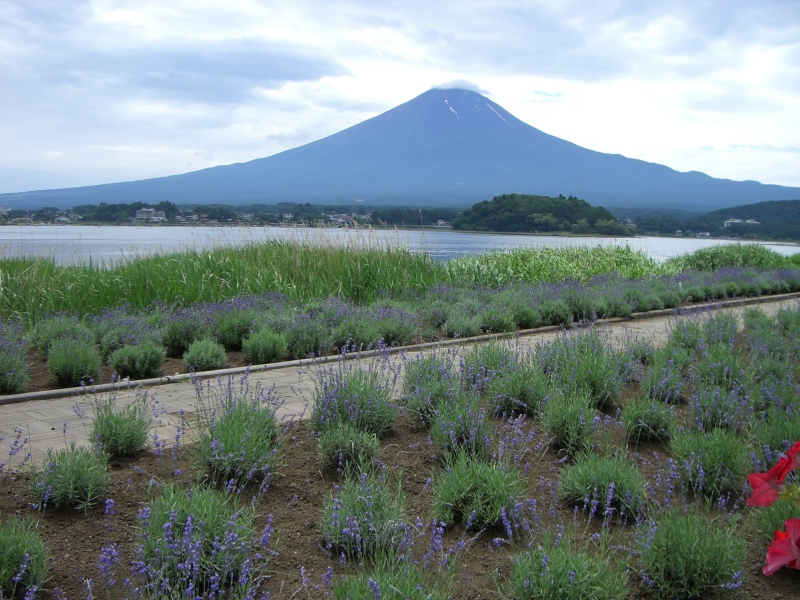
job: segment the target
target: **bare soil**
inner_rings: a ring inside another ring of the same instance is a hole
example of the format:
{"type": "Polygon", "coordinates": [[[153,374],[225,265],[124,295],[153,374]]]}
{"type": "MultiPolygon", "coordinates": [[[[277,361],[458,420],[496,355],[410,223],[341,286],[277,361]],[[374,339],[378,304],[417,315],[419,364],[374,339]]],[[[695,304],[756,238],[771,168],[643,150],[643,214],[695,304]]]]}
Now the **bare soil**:
{"type": "MultiPolygon", "coordinates": [[[[48,507],[40,513],[33,509],[27,474],[6,474],[0,481],[0,514],[7,519],[11,514],[28,515],[39,521],[39,531],[53,552],[51,571],[44,598],[87,598],[87,581],[92,579],[97,597],[102,596],[98,559],[102,546],[115,541],[126,563],[133,559],[139,535],[137,513],[147,503],[153,482],[179,481],[188,484],[203,476],[192,463],[193,450],[190,444],[165,451],[161,456],[151,452],[112,464],[109,497],[115,501],[115,516],[105,515],[102,503],[86,512],[48,507]]],[[[273,478],[266,493],[257,499],[258,528],[265,526],[268,515],[273,515],[278,537],[277,554],[269,564],[270,576],[265,588],[272,598],[320,598],[326,595],[321,579],[330,565],[337,576],[353,572],[357,566],[343,566],[325,551],[319,529],[324,501],[342,479],[336,471],[322,469],[315,439],[304,421],[289,425],[283,437],[281,475],[273,478]]],[[[528,539],[510,545],[501,530],[467,531],[458,525],[447,532],[445,542],[448,548],[465,539],[468,545],[458,556],[452,597],[465,600],[501,598],[514,557],[525,549],[528,539]]],[[[412,523],[417,516],[424,522],[430,519],[433,494],[429,480],[441,467],[441,460],[424,427],[400,418],[391,434],[383,440],[380,458],[401,481],[406,496],[405,511],[412,523]]],[[[560,469],[564,467],[563,455],[545,447],[530,455],[526,466],[527,496],[538,501],[538,528],[552,531],[558,525],[575,523],[586,538],[601,528],[599,520],[587,520],[581,506],[578,512],[555,497],[560,469]]],[[[768,579],[760,571],[768,541],[751,537],[744,586],[739,591],[722,593],[723,597],[763,599],[800,598],[800,572],[784,569],[768,579]]],[[[659,472],[664,477],[664,461],[670,454],[661,443],[647,443],[631,449],[638,465],[651,483],[659,472]]],[[[633,550],[634,526],[613,523],[609,529],[613,542],[633,550]]],[[[631,561],[630,598],[648,595],[638,578],[635,556],[631,561]]],[[[614,429],[608,431],[606,442],[625,444],[614,429]]],[[[427,535],[418,541],[420,555],[426,550],[427,535]]],[[[542,439],[533,433],[531,445],[537,446],[542,439]]],[[[533,421],[526,426],[526,431],[539,425],[533,421]]]]}

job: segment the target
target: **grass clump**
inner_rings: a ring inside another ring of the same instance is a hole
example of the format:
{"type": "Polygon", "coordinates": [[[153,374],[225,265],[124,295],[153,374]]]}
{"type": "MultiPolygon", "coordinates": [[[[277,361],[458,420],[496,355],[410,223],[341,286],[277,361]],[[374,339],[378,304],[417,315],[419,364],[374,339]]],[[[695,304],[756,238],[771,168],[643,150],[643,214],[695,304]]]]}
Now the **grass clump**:
{"type": "Polygon", "coordinates": [[[204,590],[215,581],[221,586],[244,587],[245,592],[258,570],[258,566],[249,565],[252,549],[257,545],[254,541],[253,512],[250,508],[239,508],[237,495],[229,495],[198,485],[186,490],[170,482],[162,490],[159,496],[140,512],[140,544],[138,557],[133,566],[134,570],[146,578],[148,588],[155,592],[166,585],[175,596],[195,596],[195,590],[204,590]]]}
{"type": "Polygon", "coordinates": [[[552,544],[547,536],[543,543],[532,550],[522,554],[514,560],[510,578],[510,597],[516,600],[623,600],[627,595],[627,574],[624,569],[616,569],[611,566],[612,558],[611,553],[589,554],[585,549],[577,548],[564,539],[557,544],[552,544]]]}
{"type": "Polygon", "coordinates": [[[133,379],[147,379],[159,376],[166,356],[166,352],[162,345],[158,345],[151,341],[146,341],[138,345],[127,345],[121,347],[110,355],[108,363],[119,377],[129,377],[133,379]]]}
{"type": "Polygon", "coordinates": [[[224,347],[218,343],[210,339],[202,339],[192,343],[187,351],[183,356],[185,367],[188,371],[199,372],[217,370],[224,368],[226,364],[226,356],[224,347]]]}
{"type": "Polygon", "coordinates": [[[384,435],[390,428],[397,414],[397,407],[391,397],[391,388],[379,371],[372,368],[355,368],[348,370],[334,369],[322,372],[316,384],[311,421],[314,430],[318,432],[347,423],[360,430],[380,436],[384,435]]]}
{"type": "Polygon", "coordinates": [[[406,534],[407,526],[403,511],[404,495],[400,486],[394,491],[385,480],[385,472],[377,473],[365,471],[345,480],[341,486],[337,486],[337,491],[325,500],[321,525],[321,531],[326,547],[335,557],[343,553],[347,558],[360,560],[373,557],[377,554],[390,551],[398,546],[406,534]]]}
{"type": "Polygon", "coordinates": [[[93,409],[91,439],[100,449],[113,457],[134,455],[143,450],[147,443],[151,424],[150,411],[150,402],[146,391],[130,403],[125,405],[118,405],[114,395],[106,399],[102,397],[96,399],[93,409]]]}
{"type": "Polygon", "coordinates": [[[737,535],[735,523],[726,524],[705,515],[685,514],[669,511],[641,528],[638,541],[640,557],[644,568],[643,580],[659,598],[679,600],[690,598],[704,598],[715,595],[724,595],[741,584],[742,570],[746,552],[744,540],[737,535]]]}
{"type": "Polygon", "coordinates": [[[273,331],[263,330],[250,335],[242,344],[242,349],[248,361],[252,364],[264,364],[278,362],[284,359],[288,349],[288,345],[284,336],[280,333],[273,331]]]}
{"type": "Polygon", "coordinates": [[[669,259],[662,266],[665,272],[677,272],[689,270],[700,271],[716,271],[725,267],[749,267],[761,269],[779,269],[788,267],[787,259],[775,251],[757,244],[736,244],[715,245],[710,247],[697,250],[691,253],[669,259]]]}
{"type": "Polygon", "coordinates": [[[48,369],[61,387],[76,387],[82,383],[89,384],[99,379],[101,374],[101,359],[93,342],[70,339],[60,339],[51,346],[47,361],[48,369]]]}
{"type": "Polygon", "coordinates": [[[715,429],[709,432],[695,431],[687,431],[670,439],[670,449],[684,476],[695,492],[701,492],[715,499],[731,495],[736,496],[741,493],[746,476],[752,466],[747,445],[733,432],[721,429],[715,429]]]}
{"type": "Polygon", "coordinates": [[[462,450],[448,460],[445,473],[441,476],[434,489],[433,516],[437,520],[447,524],[462,523],[476,529],[504,525],[509,536],[511,535],[510,519],[513,512],[515,500],[522,496],[523,484],[520,474],[508,465],[492,462],[480,461],[462,450]]]}
{"type": "Polygon", "coordinates": [[[46,581],[50,556],[49,550],[37,532],[36,524],[28,518],[22,519],[14,517],[5,522],[0,521],[0,598],[33,598],[46,581]]]}
{"type": "Polygon", "coordinates": [[[551,444],[572,454],[589,449],[591,445],[594,428],[594,420],[598,413],[593,407],[588,392],[573,394],[552,393],[549,398],[543,405],[541,417],[541,425],[551,438],[551,444]]]}
{"type": "Polygon", "coordinates": [[[43,509],[47,506],[74,508],[85,511],[97,503],[109,487],[107,467],[108,454],[90,448],[78,446],[73,441],[67,448],[56,450],[48,448],[42,466],[31,474],[29,488],[39,508],[43,509]]]}
{"type": "Polygon", "coordinates": [[[379,441],[376,434],[360,430],[348,423],[342,423],[338,426],[324,429],[319,437],[318,446],[324,467],[335,468],[345,471],[359,465],[372,463],[377,456],[380,448],[379,441]]]}
{"type": "Polygon", "coordinates": [[[632,399],[623,409],[620,416],[622,425],[626,432],[628,439],[634,442],[645,441],[651,441],[659,439],[666,441],[670,438],[675,426],[675,416],[672,408],[668,404],[643,397],[632,399]]]}
{"type": "Polygon", "coordinates": [[[605,520],[615,516],[623,520],[628,517],[636,518],[644,508],[647,480],[628,459],[622,456],[602,456],[592,453],[579,454],[574,463],[566,467],[561,475],[560,494],[568,502],[574,505],[584,502],[584,509],[590,512],[590,516],[602,516],[605,520]]]}

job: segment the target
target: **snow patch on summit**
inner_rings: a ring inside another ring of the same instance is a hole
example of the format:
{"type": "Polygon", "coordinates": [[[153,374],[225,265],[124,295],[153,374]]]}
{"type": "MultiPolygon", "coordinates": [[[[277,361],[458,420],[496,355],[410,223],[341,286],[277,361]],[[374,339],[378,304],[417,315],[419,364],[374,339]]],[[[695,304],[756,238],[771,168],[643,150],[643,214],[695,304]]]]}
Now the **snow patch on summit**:
{"type": "Polygon", "coordinates": [[[450,107],[449,102],[447,98],[444,99],[446,105],[448,106],[449,110],[453,112],[457,117],[458,118],[460,118],[457,111],[451,106],[450,107]]]}

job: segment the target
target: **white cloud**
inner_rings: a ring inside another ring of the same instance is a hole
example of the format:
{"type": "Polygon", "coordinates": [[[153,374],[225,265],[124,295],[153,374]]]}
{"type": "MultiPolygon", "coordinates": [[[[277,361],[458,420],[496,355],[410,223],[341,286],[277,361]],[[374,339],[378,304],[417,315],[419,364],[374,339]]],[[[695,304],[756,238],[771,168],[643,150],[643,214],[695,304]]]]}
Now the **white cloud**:
{"type": "Polygon", "coordinates": [[[329,135],[406,101],[431,87],[456,86],[492,94],[492,99],[532,126],[590,148],[663,163],[681,170],[703,170],[714,176],[800,186],[800,162],[795,154],[768,149],[794,147],[800,126],[800,3],[792,1],[678,0],[669,3],[518,0],[402,1],[381,2],[302,0],[284,4],[259,0],[157,0],[73,0],[5,0],[0,11],[0,192],[145,178],[262,157],[329,135]]]}

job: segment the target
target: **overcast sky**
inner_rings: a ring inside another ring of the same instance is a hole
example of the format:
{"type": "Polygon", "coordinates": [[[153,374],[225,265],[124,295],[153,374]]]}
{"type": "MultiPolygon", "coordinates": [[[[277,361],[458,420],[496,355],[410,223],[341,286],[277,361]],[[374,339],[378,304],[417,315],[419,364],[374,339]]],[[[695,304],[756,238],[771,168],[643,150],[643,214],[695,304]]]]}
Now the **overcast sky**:
{"type": "Polygon", "coordinates": [[[520,119],[544,131],[591,149],[661,163],[681,171],[699,170],[716,177],[800,186],[800,0],[581,0],[438,0],[357,1],[315,0],[0,0],[0,193],[144,179],[268,156],[322,138],[383,112],[445,82],[464,79],[520,119]]]}

